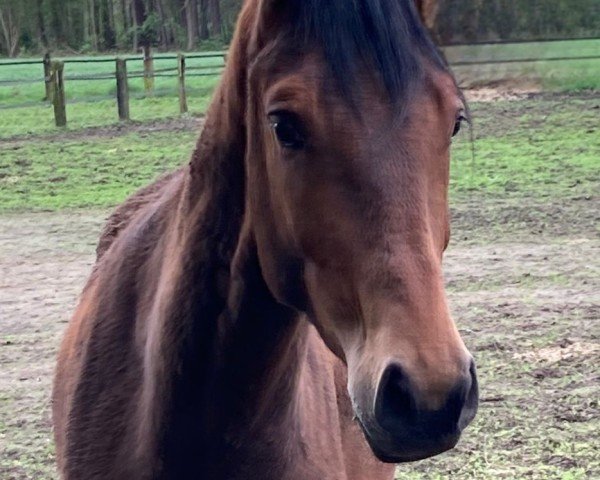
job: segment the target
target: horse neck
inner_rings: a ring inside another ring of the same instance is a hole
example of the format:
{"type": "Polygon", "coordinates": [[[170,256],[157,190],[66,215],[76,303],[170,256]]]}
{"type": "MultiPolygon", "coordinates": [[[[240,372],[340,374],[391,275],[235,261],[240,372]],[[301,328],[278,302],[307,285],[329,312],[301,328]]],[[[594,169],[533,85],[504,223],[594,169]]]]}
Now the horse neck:
{"type": "Polygon", "coordinates": [[[248,256],[240,260],[236,255],[235,275],[231,278],[228,307],[219,318],[216,363],[210,383],[212,398],[208,410],[210,417],[207,429],[211,434],[211,458],[215,459],[208,468],[213,478],[232,478],[232,468],[236,471],[244,459],[269,463],[273,472],[283,471],[292,459],[297,437],[302,431],[302,384],[307,354],[309,325],[297,313],[275,301],[262,278],[255,249],[249,241],[248,256]]]}
{"type": "MultiPolygon", "coordinates": [[[[246,62],[241,39],[237,39],[231,48],[227,67],[207,115],[204,128],[192,157],[181,192],[178,209],[167,232],[162,288],[158,293],[158,315],[149,329],[146,352],[146,379],[142,411],[145,420],[137,438],[155,438],[158,443],[153,447],[165,461],[163,468],[177,476],[179,465],[189,465],[184,459],[197,457],[199,448],[215,452],[214,459],[235,456],[235,448],[229,439],[237,435],[247,438],[258,435],[267,418],[278,418],[282,429],[292,417],[300,379],[300,370],[306,350],[307,324],[298,319],[298,315],[274,300],[262,278],[252,237],[252,225],[245,225],[243,230],[245,203],[245,108],[246,62]]],[[[200,473],[211,466],[199,461],[197,466],[200,473]]]]}
{"type": "Polygon", "coordinates": [[[277,302],[273,297],[262,276],[256,250],[250,235],[237,253],[232,270],[233,274],[230,284],[228,307],[219,320],[219,379],[225,382],[217,388],[229,399],[224,399],[222,405],[229,403],[233,405],[243,399],[238,406],[240,419],[245,416],[252,417],[252,422],[260,421],[263,413],[267,416],[281,414],[279,406],[293,405],[297,391],[301,370],[306,354],[308,323],[301,318],[297,312],[277,302]]]}
{"type": "MultiPolygon", "coordinates": [[[[166,284],[176,286],[177,291],[167,299],[155,336],[157,343],[150,359],[158,367],[152,369],[152,399],[159,402],[149,404],[148,413],[157,421],[160,456],[165,459],[164,467],[175,479],[190,472],[179,472],[179,465],[190,465],[188,458],[198,458],[198,452],[202,450],[205,462],[200,458],[195,467],[200,474],[210,471],[213,478],[228,478],[228,471],[239,459],[259,456],[256,447],[268,462],[286,462],[286,453],[293,443],[302,421],[299,408],[303,368],[306,362],[309,325],[295,311],[277,302],[272,296],[262,276],[251,227],[247,222],[237,235],[235,257],[227,261],[232,244],[229,239],[230,231],[219,241],[204,229],[201,221],[196,234],[186,235],[173,266],[175,276],[167,279],[166,284]]],[[[219,201],[205,200],[205,207],[212,205],[219,213],[219,201]]],[[[179,228],[188,229],[195,220],[190,218],[186,225],[179,228]]]]}

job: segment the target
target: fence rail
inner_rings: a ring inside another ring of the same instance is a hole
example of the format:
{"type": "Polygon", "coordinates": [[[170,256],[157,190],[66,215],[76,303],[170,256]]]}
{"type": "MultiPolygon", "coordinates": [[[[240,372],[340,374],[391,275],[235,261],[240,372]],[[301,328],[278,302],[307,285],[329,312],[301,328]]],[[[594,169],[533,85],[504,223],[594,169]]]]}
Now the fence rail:
{"type": "Polygon", "coordinates": [[[526,39],[526,38],[506,40],[490,40],[476,41],[452,42],[442,45],[442,47],[474,46],[495,45],[512,45],[534,43],[541,43],[562,42],[575,41],[598,40],[598,36],[581,36],[583,37],[569,38],[552,37],[540,38],[534,38],[526,39]]]}
{"type": "MultiPolygon", "coordinates": [[[[35,78],[11,79],[0,79],[0,87],[45,82],[46,100],[54,104],[56,124],[66,124],[66,110],[64,106],[64,82],[81,81],[100,81],[115,80],[119,118],[123,120],[129,120],[129,89],[128,80],[133,79],[143,79],[146,94],[151,94],[154,90],[154,78],[177,78],[180,113],[187,113],[187,103],[185,77],[201,77],[221,75],[228,51],[220,51],[185,54],[164,54],[152,55],[148,48],[143,54],[119,57],[95,58],[66,58],[53,61],[47,53],[42,60],[0,61],[0,67],[27,65],[42,65],[44,76],[35,78]],[[66,75],[62,73],[65,65],[83,63],[112,63],[116,66],[113,72],[85,75],[66,75]],[[188,66],[186,62],[195,59],[212,59],[219,60],[221,64],[194,66],[188,66]],[[172,67],[154,69],[154,61],[172,60],[177,63],[172,67]],[[128,70],[128,65],[132,62],[142,62],[144,69],[128,70]]],[[[450,61],[451,66],[456,67],[468,66],[585,60],[600,60],[600,53],[592,55],[514,58],[496,58],[450,61]]],[[[588,40],[600,40],[596,37],[576,39],[540,39],[524,41],[493,41],[464,44],[455,43],[441,48],[478,45],[504,45],[528,43],[588,40]]]]}
{"type": "Polygon", "coordinates": [[[589,55],[587,56],[582,56],[568,57],[564,56],[560,57],[534,58],[508,59],[498,59],[467,61],[460,61],[452,62],[450,66],[462,66],[477,65],[500,64],[523,63],[545,62],[562,61],[591,60],[600,59],[600,55],[589,55]]]}
{"type": "Polygon", "coordinates": [[[66,111],[64,89],[64,82],[83,81],[100,81],[115,80],[117,86],[116,91],[119,120],[129,120],[129,79],[143,79],[146,94],[151,94],[154,90],[154,78],[172,78],[178,80],[178,89],[180,112],[185,114],[188,110],[186,96],[185,77],[203,77],[221,75],[227,55],[227,51],[206,52],[183,55],[163,54],[153,56],[149,50],[144,52],[144,56],[134,56],[99,58],[69,58],[53,60],[47,53],[42,60],[28,60],[0,62],[0,68],[5,66],[42,65],[44,77],[0,80],[0,87],[45,82],[46,100],[53,104],[55,112],[55,122],[57,126],[66,126],[66,111]],[[72,75],[64,74],[65,64],[100,63],[115,64],[115,71],[96,74],[78,74],[72,75]],[[192,59],[213,59],[221,61],[221,64],[210,64],[186,68],[186,61],[192,59]],[[154,61],[164,61],[171,60],[177,62],[175,66],[166,68],[154,68],[154,61]],[[128,71],[127,67],[130,62],[142,63],[144,68],[128,71]]]}
{"type": "MultiPolygon", "coordinates": [[[[117,58],[121,58],[128,62],[131,61],[142,61],[148,58],[147,57],[136,55],[130,56],[107,57],[97,58],[90,57],[84,58],[59,57],[56,59],[62,61],[66,64],[73,63],[114,63],[117,58]]],[[[223,58],[227,56],[227,51],[201,52],[203,53],[186,54],[185,57],[189,59],[223,58]]],[[[29,60],[22,60],[6,61],[0,60],[0,66],[36,65],[43,63],[45,60],[34,59],[29,60]]],[[[177,54],[159,54],[151,56],[149,60],[177,60],[178,56],[177,54]]]]}

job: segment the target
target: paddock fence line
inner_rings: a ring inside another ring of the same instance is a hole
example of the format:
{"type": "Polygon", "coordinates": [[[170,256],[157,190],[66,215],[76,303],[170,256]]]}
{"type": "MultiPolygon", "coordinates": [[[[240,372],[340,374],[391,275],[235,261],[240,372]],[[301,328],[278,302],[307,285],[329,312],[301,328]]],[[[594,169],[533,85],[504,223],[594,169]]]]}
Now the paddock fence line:
{"type": "Polygon", "coordinates": [[[598,36],[593,35],[589,36],[567,37],[553,36],[541,37],[519,38],[505,39],[489,40],[458,41],[446,43],[440,46],[443,48],[449,47],[466,46],[498,45],[515,45],[519,44],[542,43],[573,41],[600,40],[598,36]]]}
{"type": "Polygon", "coordinates": [[[114,80],[116,84],[117,111],[119,119],[125,121],[130,120],[129,105],[129,79],[143,79],[145,97],[152,96],[155,89],[155,78],[177,78],[180,114],[188,113],[186,82],[186,77],[205,77],[221,75],[227,56],[227,51],[208,52],[185,54],[162,54],[152,55],[148,49],[143,55],[99,58],[68,58],[58,61],[53,60],[48,52],[41,60],[28,60],[0,62],[0,87],[13,86],[44,83],[45,96],[42,101],[52,104],[54,108],[56,126],[61,127],[67,125],[65,83],[85,81],[101,81],[114,80]],[[42,64],[44,76],[34,78],[2,79],[1,70],[5,67],[42,64]],[[65,66],[69,64],[101,64],[115,64],[114,72],[105,72],[98,74],[65,74],[65,66]],[[186,66],[186,60],[216,60],[211,65],[186,66]],[[155,68],[155,61],[174,60],[174,66],[165,68],[155,68]],[[141,64],[137,69],[129,69],[128,65],[141,64]]]}
{"type": "MultiPolygon", "coordinates": [[[[155,89],[155,78],[170,78],[177,79],[177,94],[179,98],[179,110],[181,114],[188,113],[186,78],[196,77],[219,76],[223,71],[227,56],[227,51],[220,51],[183,54],[153,54],[147,47],[141,55],[136,55],[117,57],[87,58],[66,58],[58,62],[54,61],[48,53],[41,59],[6,61],[0,61],[0,87],[34,84],[43,82],[45,87],[45,96],[42,100],[50,103],[54,106],[56,126],[66,126],[65,83],[87,81],[101,81],[114,80],[116,84],[116,98],[118,118],[124,121],[130,120],[129,107],[129,79],[143,79],[145,96],[152,96],[155,89]],[[43,70],[43,76],[35,78],[2,79],[2,69],[8,66],[41,65],[43,70]],[[66,64],[97,64],[97,63],[115,64],[114,71],[97,74],[64,74],[66,64]],[[187,60],[217,60],[218,64],[199,65],[190,67],[187,60]],[[155,68],[155,61],[173,60],[173,67],[155,68]],[[137,70],[128,68],[132,64],[141,65],[137,70]]],[[[465,67],[472,66],[584,60],[600,60],[600,53],[591,55],[557,56],[544,56],[521,58],[496,58],[450,61],[451,67],[465,67]]],[[[453,43],[440,48],[459,47],[463,46],[506,45],[528,43],[544,43],[585,40],[600,40],[597,36],[584,38],[495,41],[467,43],[453,43]]]]}

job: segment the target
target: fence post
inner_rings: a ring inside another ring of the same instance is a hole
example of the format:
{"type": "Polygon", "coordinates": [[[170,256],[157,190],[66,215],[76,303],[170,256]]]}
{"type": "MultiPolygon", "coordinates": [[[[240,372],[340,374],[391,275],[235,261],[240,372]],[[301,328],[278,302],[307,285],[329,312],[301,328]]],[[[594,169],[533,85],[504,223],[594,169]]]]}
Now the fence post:
{"type": "Polygon", "coordinates": [[[64,127],[67,123],[64,84],[64,62],[58,61],[53,61],[51,64],[52,99],[54,109],[55,121],[57,127],[64,127]]]}
{"type": "Polygon", "coordinates": [[[51,60],[50,53],[48,52],[44,55],[43,62],[44,74],[45,92],[45,96],[44,101],[51,101],[52,97],[52,93],[51,70],[51,60]]]}
{"type": "Polygon", "coordinates": [[[149,45],[144,45],[143,49],[143,53],[144,59],[143,58],[144,70],[144,85],[146,93],[151,93],[154,88],[154,64],[151,49],[149,45]]]}
{"type": "Polygon", "coordinates": [[[120,120],[130,120],[129,101],[129,96],[128,81],[126,60],[121,58],[116,58],[116,70],[117,92],[118,115],[120,120]]]}
{"type": "Polygon", "coordinates": [[[178,57],[178,72],[179,94],[179,100],[180,114],[184,114],[188,112],[188,108],[187,101],[185,83],[185,56],[179,52],[178,57]]]}

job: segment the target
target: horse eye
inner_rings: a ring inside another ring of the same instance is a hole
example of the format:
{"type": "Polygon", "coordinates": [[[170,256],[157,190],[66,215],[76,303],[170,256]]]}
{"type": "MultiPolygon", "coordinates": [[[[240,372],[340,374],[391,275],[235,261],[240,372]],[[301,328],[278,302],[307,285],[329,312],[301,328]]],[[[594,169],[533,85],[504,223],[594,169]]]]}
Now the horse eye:
{"type": "Polygon", "coordinates": [[[467,119],[464,115],[460,115],[457,119],[455,123],[452,135],[452,137],[454,137],[460,132],[462,124],[462,122],[467,120],[467,119]]]}
{"type": "Polygon", "coordinates": [[[454,127],[452,135],[452,137],[454,137],[459,133],[461,128],[462,120],[457,120],[454,127]]]}
{"type": "Polygon", "coordinates": [[[304,147],[305,141],[300,122],[294,115],[288,112],[276,112],[268,116],[270,122],[280,144],[285,148],[296,150],[302,149],[304,147]]]}

